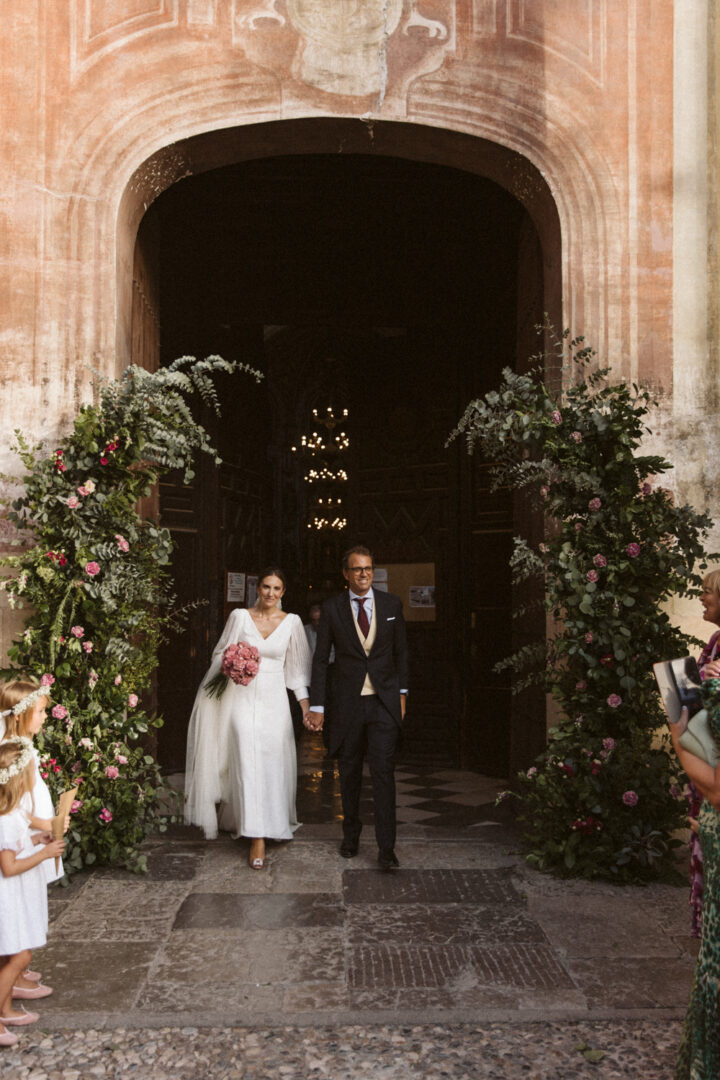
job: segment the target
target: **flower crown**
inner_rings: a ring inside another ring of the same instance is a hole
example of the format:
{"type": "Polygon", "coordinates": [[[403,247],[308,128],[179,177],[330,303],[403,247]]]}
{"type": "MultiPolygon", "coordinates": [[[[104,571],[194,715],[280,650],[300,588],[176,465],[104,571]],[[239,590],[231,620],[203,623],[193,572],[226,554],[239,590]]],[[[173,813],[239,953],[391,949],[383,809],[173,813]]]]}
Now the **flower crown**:
{"type": "Polygon", "coordinates": [[[23,712],[32,707],[39,698],[50,694],[50,687],[42,685],[20,700],[15,706],[0,713],[0,718],[12,715],[18,715],[23,712]]]}
{"type": "Polygon", "coordinates": [[[20,753],[13,763],[6,768],[0,770],[0,785],[5,785],[14,777],[22,773],[33,759],[33,748],[31,740],[24,736],[14,736],[3,741],[3,745],[16,745],[20,747],[20,753]]]}

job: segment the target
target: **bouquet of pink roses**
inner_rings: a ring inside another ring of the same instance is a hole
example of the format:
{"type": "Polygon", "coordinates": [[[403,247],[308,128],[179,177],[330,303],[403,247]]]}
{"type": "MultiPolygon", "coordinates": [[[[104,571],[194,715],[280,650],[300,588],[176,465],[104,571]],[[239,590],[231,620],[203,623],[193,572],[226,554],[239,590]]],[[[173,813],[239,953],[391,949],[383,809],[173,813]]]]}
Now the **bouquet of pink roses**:
{"type": "Polygon", "coordinates": [[[257,648],[242,641],[235,644],[228,645],[223,654],[220,672],[205,684],[205,689],[209,697],[221,698],[229,679],[240,685],[248,685],[258,673],[260,661],[260,655],[257,648]]]}

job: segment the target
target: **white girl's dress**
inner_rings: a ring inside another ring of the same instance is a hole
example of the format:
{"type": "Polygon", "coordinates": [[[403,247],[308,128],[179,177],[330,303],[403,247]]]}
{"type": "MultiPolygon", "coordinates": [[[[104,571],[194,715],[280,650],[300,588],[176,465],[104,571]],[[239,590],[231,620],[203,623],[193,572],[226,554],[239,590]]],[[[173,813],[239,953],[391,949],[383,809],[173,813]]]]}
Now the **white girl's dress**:
{"type": "Polygon", "coordinates": [[[297,773],[295,741],[286,687],[300,700],[307,697],[312,662],[302,622],[297,615],[287,614],[267,638],[263,638],[247,609],[234,609],[214,650],[211,666],[197,693],[188,731],[185,794],[185,823],[202,826],[208,839],[218,836],[216,804],[220,802],[220,827],[236,836],[264,837],[282,840],[291,839],[298,825],[295,808],[297,773]],[[219,672],[224,648],[241,640],[257,648],[260,655],[259,672],[246,687],[229,681],[221,699],[207,697],[204,684],[219,672]]]}
{"type": "MultiPolygon", "coordinates": [[[[26,871],[11,877],[5,877],[0,870],[0,955],[13,955],[25,949],[34,949],[44,946],[47,940],[48,912],[46,876],[43,867],[43,862],[26,871]]],[[[0,850],[12,850],[20,858],[31,846],[29,821],[32,814],[32,803],[30,795],[26,793],[14,810],[0,817],[0,850]]]]}
{"type": "MultiPolygon", "coordinates": [[[[55,815],[51,794],[41,775],[40,755],[37,749],[33,748],[35,763],[35,782],[32,793],[33,816],[42,819],[52,819],[55,815]]],[[[62,857],[58,861],[58,870],[55,869],[55,859],[44,860],[40,865],[47,883],[49,884],[58,880],[64,876],[62,857]]],[[[30,854],[37,849],[33,847],[28,853],[30,854]]]]}

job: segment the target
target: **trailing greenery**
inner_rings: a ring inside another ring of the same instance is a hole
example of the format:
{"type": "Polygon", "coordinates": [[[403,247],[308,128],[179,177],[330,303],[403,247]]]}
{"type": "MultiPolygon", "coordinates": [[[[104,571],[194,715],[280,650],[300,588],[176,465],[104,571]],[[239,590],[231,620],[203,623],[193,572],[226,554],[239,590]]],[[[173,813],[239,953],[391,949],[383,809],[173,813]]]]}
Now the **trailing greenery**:
{"type": "Polygon", "coordinates": [[[516,691],[539,680],[556,700],[564,716],[550,732],[546,751],[518,779],[519,819],[530,864],[559,875],[638,882],[672,875],[673,832],[684,823],[686,809],[652,670],[654,661],[684,655],[695,642],[675,628],[661,605],[674,594],[694,593],[702,579],[694,571],[707,565],[704,542],[712,521],[688,506],[678,506],[657,480],[672,467],[664,458],[637,453],[647,429],[645,419],[655,403],[647,389],[608,381],[609,368],[594,369],[593,351],[567,333],[554,345],[561,360],[567,349],[577,379],[560,394],[553,393],[541,379],[546,362],[558,356],[533,357],[536,367],[524,376],[505,370],[500,388],[469,405],[450,439],[464,435],[470,453],[477,447],[492,463],[493,485],[525,490],[546,516],[546,539],[534,547],[524,538],[515,538],[512,565],[514,583],[531,591],[531,583],[539,581],[556,628],[549,640],[527,647],[499,665],[513,671],[516,691]]]}
{"type": "Polygon", "coordinates": [[[182,470],[186,484],[193,479],[193,462],[200,451],[219,461],[204,429],[194,418],[188,401],[195,395],[219,413],[213,375],[241,371],[262,377],[250,368],[213,356],[201,361],[186,356],[152,374],[133,365],[116,381],[98,381],[97,405],[83,405],[69,435],[49,455],[42,445],[30,446],[18,431],[16,448],[25,470],[23,494],[10,504],[8,516],[18,528],[21,551],[1,560],[12,572],[1,581],[11,607],[29,607],[24,631],[8,650],[12,666],[2,672],[6,680],[23,674],[52,684],[51,712],[38,742],[45,777],[54,795],[80,783],[64,862],[69,873],[96,862],[146,868],[137,847],[150,830],[164,828],[161,809],[163,783],[147,737],[162,724],[161,717],[147,713],[140,696],[150,688],[160,644],[183,616],[175,610],[169,566],[172,548],[169,530],[139,516],[138,503],[169,470],[182,470]]]}

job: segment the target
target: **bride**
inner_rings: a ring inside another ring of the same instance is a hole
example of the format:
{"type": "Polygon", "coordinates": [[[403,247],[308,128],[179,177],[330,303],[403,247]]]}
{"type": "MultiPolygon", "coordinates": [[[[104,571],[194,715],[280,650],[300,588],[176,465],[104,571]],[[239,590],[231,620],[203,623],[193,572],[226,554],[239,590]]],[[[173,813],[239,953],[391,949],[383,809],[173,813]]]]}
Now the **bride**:
{"type": "Polygon", "coordinates": [[[278,605],[287,585],[283,571],[271,566],[260,575],[257,601],[251,609],[233,609],[213,653],[211,665],[197,692],[188,730],[185,794],[185,822],[203,827],[207,839],[216,838],[218,830],[216,803],[220,803],[220,828],[233,834],[252,838],[249,862],[254,869],[263,869],[265,858],[265,837],[289,841],[298,825],[295,806],[297,776],[295,743],[286,687],[294,692],[303,711],[303,720],[307,719],[311,658],[302,622],[297,615],[282,612],[278,605]],[[211,698],[204,687],[219,671],[225,648],[241,641],[256,647],[260,655],[258,673],[248,685],[235,684],[230,678],[220,698],[211,698]]]}

